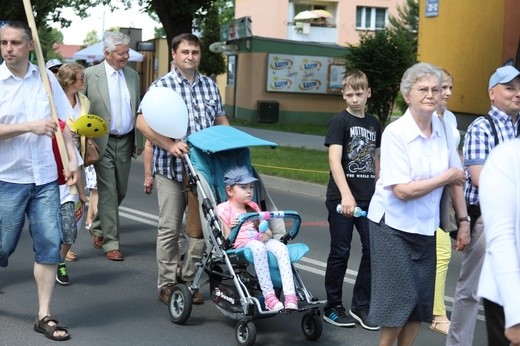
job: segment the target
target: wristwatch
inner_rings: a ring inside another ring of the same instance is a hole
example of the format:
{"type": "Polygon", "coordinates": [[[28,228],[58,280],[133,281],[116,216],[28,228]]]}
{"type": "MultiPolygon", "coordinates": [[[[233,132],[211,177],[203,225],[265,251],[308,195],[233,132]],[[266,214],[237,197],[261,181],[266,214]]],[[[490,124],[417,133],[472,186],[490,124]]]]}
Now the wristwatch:
{"type": "Polygon", "coordinates": [[[458,218],[458,222],[460,223],[461,222],[470,222],[471,220],[470,216],[464,216],[466,217],[458,218]]]}

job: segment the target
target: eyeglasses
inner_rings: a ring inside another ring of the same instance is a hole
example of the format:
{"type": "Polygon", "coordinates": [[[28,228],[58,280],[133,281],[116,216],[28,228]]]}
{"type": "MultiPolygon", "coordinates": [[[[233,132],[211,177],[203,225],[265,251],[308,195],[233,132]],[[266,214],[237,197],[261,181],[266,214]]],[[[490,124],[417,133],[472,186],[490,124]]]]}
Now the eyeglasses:
{"type": "Polygon", "coordinates": [[[431,92],[433,96],[439,95],[440,94],[440,90],[437,88],[432,88],[423,87],[419,88],[414,88],[413,90],[417,91],[420,95],[425,96],[426,96],[431,92]]]}

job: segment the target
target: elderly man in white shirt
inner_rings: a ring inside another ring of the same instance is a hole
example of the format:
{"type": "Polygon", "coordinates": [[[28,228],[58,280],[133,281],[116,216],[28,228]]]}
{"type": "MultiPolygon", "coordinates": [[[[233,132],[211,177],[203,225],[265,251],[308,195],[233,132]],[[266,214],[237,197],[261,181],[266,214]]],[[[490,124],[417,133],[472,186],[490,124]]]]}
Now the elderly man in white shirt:
{"type": "Polygon", "coordinates": [[[520,139],[515,139],[511,141],[501,144],[494,149],[489,156],[480,175],[479,198],[484,224],[484,232],[486,240],[486,252],[478,288],[478,295],[482,297],[484,304],[489,344],[498,345],[520,345],[520,194],[520,139]]]}
{"type": "MultiPolygon", "coordinates": [[[[68,340],[70,336],[67,331],[50,313],[50,306],[57,266],[60,261],[61,231],[60,197],[57,180],[58,172],[52,148],[51,139],[59,125],[51,118],[50,102],[43,85],[37,67],[29,62],[28,57],[34,46],[30,29],[26,24],[19,22],[7,22],[0,27],[0,49],[4,61],[0,66],[0,198],[2,202],[0,206],[0,267],[7,267],[9,257],[15,250],[27,216],[29,223],[29,230],[33,240],[33,248],[35,253],[34,276],[37,284],[39,308],[34,330],[53,340],[68,340]]],[[[70,185],[75,184],[77,177],[77,163],[71,138],[64,136],[67,140],[67,152],[70,158],[69,166],[64,168],[64,174],[70,185]]],[[[57,80],[49,70],[48,74],[58,114],[64,110],[67,100],[57,80]]]]}

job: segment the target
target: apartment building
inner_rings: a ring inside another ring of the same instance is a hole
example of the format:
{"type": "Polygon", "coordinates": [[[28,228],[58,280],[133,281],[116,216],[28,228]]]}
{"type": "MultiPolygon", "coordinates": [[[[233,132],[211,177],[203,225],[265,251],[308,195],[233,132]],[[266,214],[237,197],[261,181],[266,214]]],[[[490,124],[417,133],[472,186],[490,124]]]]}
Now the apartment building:
{"type": "Polygon", "coordinates": [[[358,43],[361,34],[367,31],[373,31],[384,28],[387,24],[389,15],[397,15],[397,6],[406,0],[235,0],[235,18],[249,16],[252,20],[252,32],[254,36],[258,36],[279,39],[309,42],[331,43],[343,46],[358,43]],[[306,12],[314,12],[319,14],[316,18],[306,12]]]}
{"type": "Polygon", "coordinates": [[[508,64],[520,67],[520,0],[495,0],[491,1],[477,0],[420,0],[418,50],[418,59],[441,66],[449,70],[454,75],[454,89],[448,108],[457,114],[459,122],[459,128],[465,130],[468,124],[473,120],[475,116],[487,113],[489,106],[489,98],[487,88],[489,77],[497,67],[508,64]]]}

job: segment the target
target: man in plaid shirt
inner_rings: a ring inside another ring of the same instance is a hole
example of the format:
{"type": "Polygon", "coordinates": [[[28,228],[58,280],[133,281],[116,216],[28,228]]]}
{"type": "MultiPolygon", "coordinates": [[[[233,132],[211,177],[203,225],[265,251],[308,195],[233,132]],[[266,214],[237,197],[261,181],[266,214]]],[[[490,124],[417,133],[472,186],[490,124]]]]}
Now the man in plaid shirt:
{"type": "MultiPolygon", "coordinates": [[[[168,305],[169,294],[177,281],[176,274],[180,266],[178,241],[181,232],[183,215],[187,206],[186,234],[188,237],[188,246],[181,272],[183,282],[192,282],[196,271],[195,264],[201,260],[205,244],[202,233],[197,196],[194,192],[186,188],[184,154],[188,153],[189,149],[183,138],[169,138],[159,134],[150,128],[141,114],[138,114],[137,127],[153,144],[153,170],[157,186],[159,210],[159,224],[157,240],[158,288],[158,299],[168,305]]],[[[214,125],[229,125],[217,86],[211,79],[198,73],[202,44],[198,37],[192,34],[184,33],[172,39],[172,55],[175,65],[170,72],[153,82],[150,88],[161,87],[170,87],[185,100],[188,112],[188,127],[186,136],[214,125]]],[[[193,304],[203,304],[202,294],[197,290],[193,296],[193,304]]]]}
{"type": "MultiPolygon", "coordinates": [[[[478,196],[479,177],[486,159],[495,145],[495,132],[499,143],[511,140],[519,135],[520,91],[520,72],[512,66],[505,66],[497,69],[490,78],[488,90],[491,103],[491,108],[488,113],[493,123],[492,125],[485,117],[479,117],[471,123],[465,136],[463,149],[464,163],[467,168],[467,180],[465,186],[465,195],[469,216],[466,222],[471,222],[471,241],[468,247],[462,252],[462,264],[456,290],[452,309],[451,322],[446,345],[472,345],[479,303],[477,295],[477,290],[485,253],[486,244],[483,231],[484,227],[480,212],[478,196]]],[[[460,233],[458,237],[469,236],[460,233]]]]}

